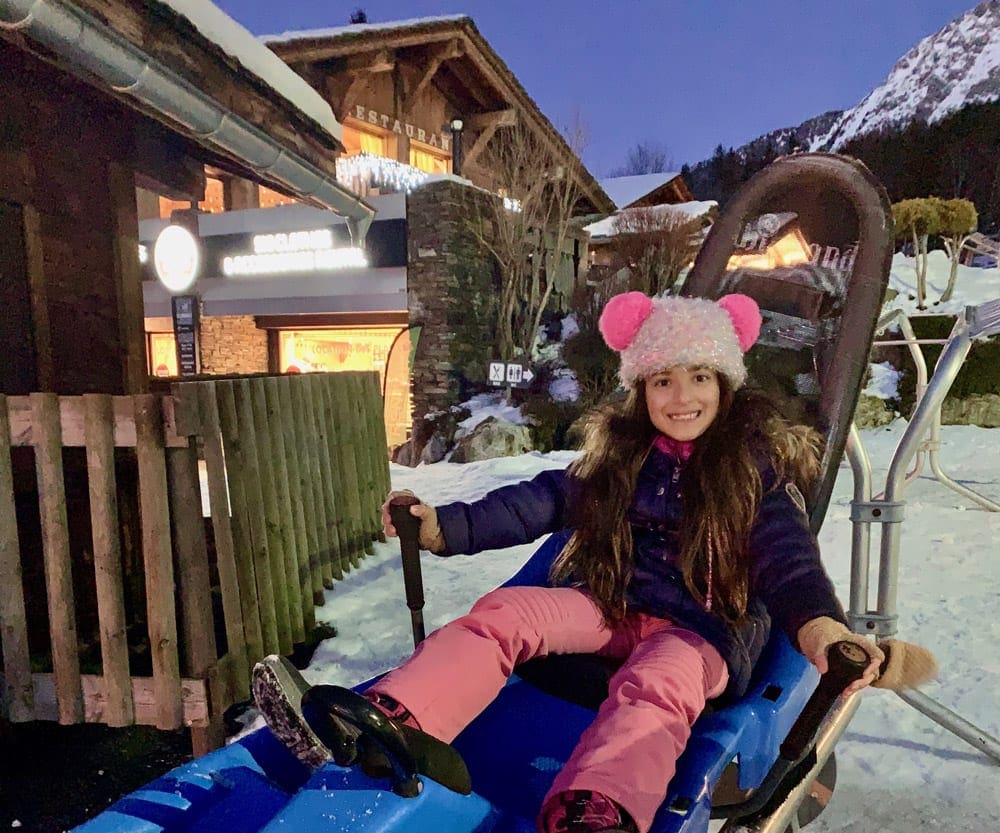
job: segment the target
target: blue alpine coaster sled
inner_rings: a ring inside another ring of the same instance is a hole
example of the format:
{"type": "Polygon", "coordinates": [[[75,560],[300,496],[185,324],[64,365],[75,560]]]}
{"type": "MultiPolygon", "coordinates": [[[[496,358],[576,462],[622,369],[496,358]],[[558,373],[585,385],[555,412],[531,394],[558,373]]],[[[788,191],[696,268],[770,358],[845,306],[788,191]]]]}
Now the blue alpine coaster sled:
{"type": "MultiPolygon", "coordinates": [[[[449,746],[391,720],[360,695],[374,679],[350,691],[332,686],[307,687],[290,663],[272,656],[255,671],[255,690],[271,725],[154,780],[79,828],[80,833],[312,833],[346,831],[389,833],[530,833],[545,793],[605,696],[612,669],[601,657],[552,656],[520,665],[495,701],[449,746]]],[[[866,168],[854,160],[831,154],[802,154],[781,158],[746,183],[713,226],[684,285],[683,294],[714,299],[735,291],[755,298],[765,319],[760,339],[745,359],[753,384],[772,392],[792,420],[814,425],[825,439],[820,479],[806,501],[812,530],[819,531],[846,443],[888,277],[893,238],[888,198],[866,168]]],[[[840,642],[830,651],[830,671],[821,677],[775,628],[745,696],[732,703],[713,702],[698,719],[652,827],[653,833],[705,833],[710,830],[780,833],[799,830],[823,811],[835,784],[834,746],[858,707],[858,697],[841,695],[868,663],[863,649],[840,642]]],[[[422,598],[414,532],[399,522],[406,589],[417,639],[422,636],[422,598]]],[[[569,530],[551,535],[508,584],[546,584],[550,565],[570,535],[569,530]]]]}

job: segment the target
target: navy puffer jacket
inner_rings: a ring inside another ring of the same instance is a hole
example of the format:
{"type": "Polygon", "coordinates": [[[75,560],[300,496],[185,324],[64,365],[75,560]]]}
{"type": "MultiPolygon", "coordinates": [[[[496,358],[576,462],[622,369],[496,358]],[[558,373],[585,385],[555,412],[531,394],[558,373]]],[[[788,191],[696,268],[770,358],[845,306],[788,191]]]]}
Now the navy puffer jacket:
{"type": "MultiPolygon", "coordinates": [[[[653,447],[641,469],[628,517],[632,525],[635,557],[633,577],[627,589],[628,610],[666,618],[705,637],[726,660],[731,676],[725,698],[739,697],[746,691],[753,669],[769,637],[772,620],[795,642],[797,631],[808,620],[822,615],[846,621],[829,579],[821,563],[817,541],[810,530],[807,517],[784,483],[776,485],[773,470],[762,470],[764,496],[750,537],[750,600],[747,621],[739,627],[730,626],[721,616],[708,611],[688,592],[678,566],[681,507],[680,480],[682,465],[669,455],[653,447]]],[[[469,554],[523,544],[567,527],[567,509],[574,480],[565,470],[542,471],[532,480],[494,490],[475,503],[456,502],[436,508],[447,548],[442,555],[469,554]]]]}

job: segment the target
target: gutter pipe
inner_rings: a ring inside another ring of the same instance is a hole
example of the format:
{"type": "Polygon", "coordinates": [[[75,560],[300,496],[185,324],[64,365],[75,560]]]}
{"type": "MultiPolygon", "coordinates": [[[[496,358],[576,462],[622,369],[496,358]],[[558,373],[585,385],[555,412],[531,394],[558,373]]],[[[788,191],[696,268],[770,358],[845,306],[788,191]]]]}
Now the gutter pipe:
{"type": "Polygon", "coordinates": [[[0,30],[19,32],[69,60],[75,67],[101,79],[115,92],[131,95],[158,113],[187,128],[198,138],[239,159],[264,177],[282,185],[301,198],[312,200],[346,217],[354,245],[361,246],[375,213],[373,208],[307,160],[283,147],[276,140],[242,118],[219,105],[215,100],[95,18],[63,0],[0,0],[0,30]]]}

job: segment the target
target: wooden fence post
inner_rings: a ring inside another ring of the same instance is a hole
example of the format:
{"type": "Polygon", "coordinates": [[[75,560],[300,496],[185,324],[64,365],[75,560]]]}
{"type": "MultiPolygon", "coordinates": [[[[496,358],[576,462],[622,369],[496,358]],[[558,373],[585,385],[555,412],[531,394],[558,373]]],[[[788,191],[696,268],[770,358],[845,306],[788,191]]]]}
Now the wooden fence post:
{"type": "Polygon", "coordinates": [[[327,438],[328,425],[324,417],[320,384],[322,380],[315,373],[303,377],[303,388],[307,407],[306,418],[306,430],[311,436],[310,453],[314,454],[315,467],[317,508],[321,513],[325,526],[323,535],[328,547],[323,552],[322,567],[323,584],[326,589],[332,589],[334,579],[342,578],[336,522],[338,508],[335,504],[336,497],[332,487],[332,476],[327,438]]]}
{"type": "Polygon", "coordinates": [[[310,545],[309,522],[306,518],[306,501],[302,480],[303,463],[300,456],[295,430],[294,407],[290,377],[281,376],[274,379],[277,413],[280,424],[286,462],[288,495],[291,506],[291,523],[295,540],[298,586],[304,635],[308,635],[315,627],[315,618],[310,561],[310,553],[315,552],[315,541],[310,545]]]}
{"type": "Polygon", "coordinates": [[[135,715],[129,664],[123,577],[121,558],[115,465],[114,428],[115,422],[112,396],[103,394],[83,395],[85,418],[85,434],[95,574],[105,694],[104,722],[111,726],[122,726],[134,723],[135,715]]]}
{"type": "Polygon", "coordinates": [[[34,719],[34,698],[30,662],[21,566],[19,537],[17,528],[11,457],[11,430],[6,397],[0,393],[0,640],[3,646],[4,684],[6,691],[2,693],[9,704],[8,715],[13,722],[25,722],[34,719]]]}
{"type": "Polygon", "coordinates": [[[150,648],[157,705],[157,727],[163,729],[177,728],[183,724],[183,702],[180,678],[176,614],[174,599],[174,579],[169,518],[169,506],[164,449],[161,398],[152,394],[134,395],[137,457],[138,462],[142,529],[142,542],[146,572],[146,587],[150,648]]]}
{"type": "MultiPolygon", "coordinates": [[[[256,460],[257,474],[253,495],[259,491],[261,499],[256,508],[256,515],[261,521],[266,540],[276,615],[279,653],[286,656],[292,652],[292,611],[288,591],[289,579],[285,555],[285,542],[282,534],[276,472],[276,462],[267,415],[266,397],[262,378],[240,379],[240,388],[248,395],[252,418],[252,427],[255,438],[253,453],[256,460]]],[[[246,431],[248,426],[241,426],[241,431],[246,431]]],[[[297,603],[297,593],[292,601],[297,603]]]]}
{"type": "Polygon", "coordinates": [[[58,395],[51,393],[31,393],[29,397],[32,414],[32,425],[38,484],[54,678],[60,723],[69,724],[81,722],[84,715],[82,686],[78,652],[71,561],[62,459],[61,425],[58,395]]]}
{"type": "Polygon", "coordinates": [[[250,654],[257,659],[264,655],[259,617],[256,611],[253,566],[248,550],[237,554],[234,544],[233,526],[226,476],[223,443],[220,427],[215,382],[194,382],[200,418],[216,553],[225,622],[228,653],[232,660],[230,666],[230,696],[235,700],[242,699],[249,688],[250,654]],[[238,564],[243,564],[250,572],[241,573],[238,564]]]}
{"type": "Polygon", "coordinates": [[[322,569],[323,552],[328,545],[326,536],[325,513],[321,493],[318,489],[318,463],[312,454],[314,438],[311,433],[311,419],[307,419],[308,405],[305,394],[305,377],[297,376],[288,380],[293,407],[293,420],[296,438],[297,455],[300,465],[300,484],[304,501],[304,513],[309,546],[310,578],[314,605],[321,605],[325,603],[322,569]]]}

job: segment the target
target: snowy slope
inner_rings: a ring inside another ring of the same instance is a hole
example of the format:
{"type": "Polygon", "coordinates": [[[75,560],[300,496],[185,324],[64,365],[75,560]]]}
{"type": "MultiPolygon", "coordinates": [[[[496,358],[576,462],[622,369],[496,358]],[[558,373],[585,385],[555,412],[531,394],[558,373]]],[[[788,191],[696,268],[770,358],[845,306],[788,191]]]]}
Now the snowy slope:
{"type": "Polygon", "coordinates": [[[967,105],[1000,99],[1000,1],[991,0],[980,4],[936,33],[925,38],[898,61],[883,84],[874,90],[856,106],[843,114],[826,134],[813,139],[811,149],[837,150],[859,135],[907,125],[914,121],[932,123],[967,105]]]}

